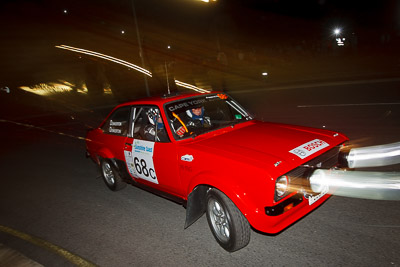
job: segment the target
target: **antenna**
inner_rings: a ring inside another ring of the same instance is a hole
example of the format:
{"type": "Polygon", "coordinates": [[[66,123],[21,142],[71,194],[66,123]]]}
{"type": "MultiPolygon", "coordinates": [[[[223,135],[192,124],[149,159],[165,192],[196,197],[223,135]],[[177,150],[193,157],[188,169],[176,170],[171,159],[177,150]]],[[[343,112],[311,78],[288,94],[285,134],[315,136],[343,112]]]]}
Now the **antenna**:
{"type": "Polygon", "coordinates": [[[168,74],[167,63],[165,60],[165,65],[166,77],[167,81],[168,95],[170,95],[170,90],[169,81],[168,74]]]}

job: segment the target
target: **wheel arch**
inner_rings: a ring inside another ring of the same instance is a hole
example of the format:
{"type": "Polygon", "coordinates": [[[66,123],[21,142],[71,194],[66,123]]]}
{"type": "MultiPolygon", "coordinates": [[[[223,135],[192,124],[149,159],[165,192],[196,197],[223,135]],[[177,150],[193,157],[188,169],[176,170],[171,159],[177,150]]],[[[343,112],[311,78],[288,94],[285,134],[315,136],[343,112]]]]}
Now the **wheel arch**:
{"type": "Polygon", "coordinates": [[[99,155],[98,157],[99,161],[99,165],[100,165],[102,160],[106,160],[110,161],[114,168],[115,166],[116,170],[123,180],[127,183],[132,183],[132,181],[128,172],[126,168],[126,166],[125,162],[122,161],[115,158],[113,158],[103,157],[99,155]]]}
{"type": "Polygon", "coordinates": [[[223,193],[233,202],[246,218],[249,213],[256,210],[256,207],[248,196],[245,191],[238,186],[233,185],[233,183],[223,183],[218,179],[213,178],[209,176],[203,176],[196,179],[197,182],[192,182],[189,187],[186,208],[186,214],[185,229],[191,225],[205,213],[206,207],[206,196],[209,189],[213,188],[217,189],[223,193]]]}
{"type": "MultiPolygon", "coordinates": [[[[114,155],[113,154],[110,150],[106,148],[103,148],[99,150],[97,154],[99,159],[99,160],[104,159],[114,159],[114,155]]],[[[112,162],[115,163],[115,162],[116,161],[112,162]]]]}

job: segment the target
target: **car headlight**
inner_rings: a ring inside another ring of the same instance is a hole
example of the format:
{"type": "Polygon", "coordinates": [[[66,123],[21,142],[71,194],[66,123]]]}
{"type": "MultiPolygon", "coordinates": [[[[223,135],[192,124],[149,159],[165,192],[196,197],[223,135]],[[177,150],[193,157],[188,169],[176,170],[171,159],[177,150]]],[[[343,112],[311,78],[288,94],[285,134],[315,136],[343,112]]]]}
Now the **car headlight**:
{"type": "Polygon", "coordinates": [[[289,179],[288,176],[284,175],[282,176],[280,176],[276,181],[275,194],[277,198],[279,198],[285,195],[288,190],[289,183],[289,179]]]}

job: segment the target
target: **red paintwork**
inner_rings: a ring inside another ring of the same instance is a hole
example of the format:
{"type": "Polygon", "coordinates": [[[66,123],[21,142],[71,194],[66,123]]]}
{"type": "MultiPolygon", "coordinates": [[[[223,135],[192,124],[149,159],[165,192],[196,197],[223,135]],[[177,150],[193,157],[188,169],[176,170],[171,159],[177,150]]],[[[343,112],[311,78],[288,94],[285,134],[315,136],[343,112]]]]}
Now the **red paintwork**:
{"type": "MultiPolygon", "coordinates": [[[[315,157],[319,156],[331,148],[348,140],[346,136],[330,131],[305,127],[263,122],[254,120],[221,129],[197,137],[178,141],[174,140],[168,125],[167,128],[171,143],[155,143],[153,160],[158,176],[159,185],[140,179],[132,178],[137,182],[142,183],[186,200],[194,188],[199,185],[206,185],[217,188],[226,194],[242,212],[254,228],[260,231],[270,233],[277,233],[304,216],[324,202],[329,196],[325,196],[309,207],[306,199],[297,206],[279,216],[267,216],[263,207],[277,205],[274,201],[275,180],[280,176],[315,157]],[[327,142],[330,146],[313,154],[305,159],[301,159],[288,151],[315,139],[320,139],[327,142]],[[191,163],[180,160],[182,155],[192,155],[194,159],[191,163]],[[279,166],[273,165],[280,160],[279,166]]],[[[97,162],[97,156],[124,160],[123,150],[125,142],[132,142],[132,138],[107,135],[99,129],[88,132],[87,151],[97,162]]],[[[168,102],[200,94],[192,94],[165,99],[159,98],[152,98],[126,103],[122,105],[137,105],[144,104],[156,105],[161,109],[164,122],[167,118],[163,112],[163,105],[168,102]]]]}

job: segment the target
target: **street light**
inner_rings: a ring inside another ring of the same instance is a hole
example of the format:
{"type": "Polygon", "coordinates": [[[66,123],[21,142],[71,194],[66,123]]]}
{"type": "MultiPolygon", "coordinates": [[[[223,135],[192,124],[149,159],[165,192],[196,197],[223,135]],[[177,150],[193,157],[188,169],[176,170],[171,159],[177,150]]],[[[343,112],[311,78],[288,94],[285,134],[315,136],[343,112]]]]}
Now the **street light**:
{"type": "Polygon", "coordinates": [[[335,36],[337,45],[340,46],[344,46],[345,38],[342,36],[341,35],[342,30],[339,28],[335,28],[334,31],[335,36]]]}

